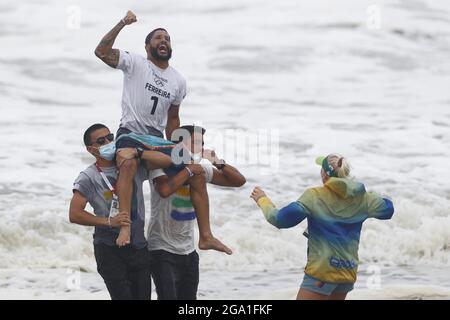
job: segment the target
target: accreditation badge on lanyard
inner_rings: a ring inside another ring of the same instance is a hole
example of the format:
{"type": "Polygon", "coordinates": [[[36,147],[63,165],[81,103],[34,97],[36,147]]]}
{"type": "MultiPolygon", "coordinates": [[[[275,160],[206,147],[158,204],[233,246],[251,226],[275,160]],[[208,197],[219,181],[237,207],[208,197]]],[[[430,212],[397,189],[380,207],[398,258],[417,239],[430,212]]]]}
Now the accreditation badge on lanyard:
{"type": "Polygon", "coordinates": [[[115,216],[119,213],[119,199],[115,192],[115,188],[113,187],[108,179],[105,174],[98,165],[99,164],[95,163],[96,168],[99,173],[106,184],[112,193],[112,199],[109,216],[111,218],[115,216]]]}

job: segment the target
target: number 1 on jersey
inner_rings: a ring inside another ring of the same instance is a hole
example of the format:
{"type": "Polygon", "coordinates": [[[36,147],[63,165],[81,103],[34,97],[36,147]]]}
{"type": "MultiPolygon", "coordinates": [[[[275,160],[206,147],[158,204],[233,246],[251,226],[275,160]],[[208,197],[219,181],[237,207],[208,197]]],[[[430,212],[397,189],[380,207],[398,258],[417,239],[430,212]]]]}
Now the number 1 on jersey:
{"type": "Polygon", "coordinates": [[[158,97],[154,96],[152,96],[151,99],[153,102],[153,106],[151,111],[151,115],[153,115],[155,113],[158,102],[158,97]]]}

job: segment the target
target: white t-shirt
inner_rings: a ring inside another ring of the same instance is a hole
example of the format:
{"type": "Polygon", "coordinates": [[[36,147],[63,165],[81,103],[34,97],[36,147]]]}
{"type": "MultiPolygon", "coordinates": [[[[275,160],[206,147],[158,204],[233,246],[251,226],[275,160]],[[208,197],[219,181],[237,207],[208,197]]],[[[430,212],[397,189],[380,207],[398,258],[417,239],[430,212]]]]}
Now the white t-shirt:
{"type": "MultiPolygon", "coordinates": [[[[151,190],[151,217],[148,229],[147,237],[148,247],[149,250],[164,250],[174,254],[185,255],[195,251],[194,235],[195,213],[190,198],[189,185],[183,186],[170,196],[163,199],[155,189],[153,183],[153,179],[165,175],[164,171],[159,169],[149,171],[149,178],[151,190]]],[[[213,165],[208,160],[202,159],[200,163],[205,172],[207,182],[211,182],[213,177],[213,165]]]]}
{"type": "Polygon", "coordinates": [[[120,126],[128,129],[137,134],[148,134],[148,127],[153,127],[163,133],[167,124],[168,112],[171,105],[180,105],[186,94],[186,81],[180,73],[170,66],[162,70],[145,57],[119,49],[120,53],[117,68],[123,71],[124,77],[122,100],[122,114],[120,126]]]}

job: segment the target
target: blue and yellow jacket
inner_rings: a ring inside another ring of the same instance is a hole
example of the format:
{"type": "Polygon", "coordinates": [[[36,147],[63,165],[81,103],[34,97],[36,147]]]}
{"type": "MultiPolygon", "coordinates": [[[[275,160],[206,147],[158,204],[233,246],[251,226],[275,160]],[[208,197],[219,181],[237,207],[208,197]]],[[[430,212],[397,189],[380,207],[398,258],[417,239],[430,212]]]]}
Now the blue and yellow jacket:
{"type": "Polygon", "coordinates": [[[307,218],[309,235],[308,242],[308,258],[305,273],[324,282],[339,283],[355,283],[358,265],[358,249],[362,224],[367,218],[390,219],[394,212],[393,203],[389,200],[381,197],[374,192],[366,192],[364,184],[349,179],[339,178],[330,178],[322,187],[312,188],[305,191],[298,200],[279,210],[275,206],[268,197],[263,197],[258,200],[258,204],[262,210],[267,221],[278,228],[291,228],[307,218]]]}

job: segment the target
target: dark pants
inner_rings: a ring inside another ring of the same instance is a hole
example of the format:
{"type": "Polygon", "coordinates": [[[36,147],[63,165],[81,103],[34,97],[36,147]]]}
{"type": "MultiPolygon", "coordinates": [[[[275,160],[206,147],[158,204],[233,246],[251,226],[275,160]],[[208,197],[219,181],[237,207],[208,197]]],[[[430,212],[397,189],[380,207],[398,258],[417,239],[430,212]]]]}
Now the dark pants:
{"type": "Polygon", "coordinates": [[[151,300],[151,278],[149,253],[147,248],[138,249],[128,246],[121,248],[114,246],[110,246],[103,244],[97,244],[93,246],[97,265],[97,270],[104,280],[112,300],[151,300]]]}
{"type": "Polygon", "coordinates": [[[173,254],[163,250],[150,251],[152,266],[152,276],[156,289],[158,300],[196,300],[199,280],[199,257],[196,251],[186,255],[173,254]]]}

